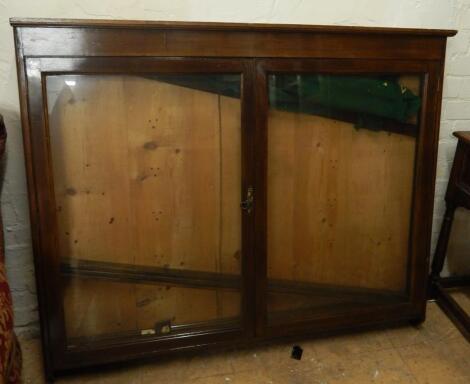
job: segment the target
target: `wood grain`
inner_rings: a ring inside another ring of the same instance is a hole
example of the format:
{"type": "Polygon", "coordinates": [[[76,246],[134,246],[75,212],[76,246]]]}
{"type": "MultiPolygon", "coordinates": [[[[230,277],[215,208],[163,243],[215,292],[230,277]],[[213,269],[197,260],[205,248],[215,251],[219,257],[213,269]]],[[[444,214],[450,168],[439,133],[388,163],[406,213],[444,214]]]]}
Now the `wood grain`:
{"type": "MultiPolygon", "coordinates": [[[[230,98],[134,76],[72,76],[66,78],[73,86],[64,86],[64,77],[49,78],[50,119],[49,124],[51,155],[53,160],[61,258],[71,261],[80,259],[200,271],[240,274],[241,245],[240,180],[241,176],[240,141],[240,100],[230,98]]],[[[85,283],[76,279],[66,286],[65,300],[67,326],[73,337],[117,331],[116,321],[125,329],[167,319],[178,322],[203,320],[240,314],[240,294],[236,292],[230,294],[217,290],[199,290],[172,287],[157,294],[155,287],[144,288],[126,284],[116,286],[90,280],[85,283]],[[69,322],[79,321],[75,313],[95,313],[79,326],[69,322]],[[114,308],[111,298],[118,293],[121,298],[114,308]],[[195,317],[195,313],[206,313],[201,319],[195,317]],[[93,312],[98,305],[104,309],[93,312]],[[149,301],[152,305],[138,306],[149,301]],[[191,292],[196,293],[191,303],[191,292]]]]}
{"type": "Polygon", "coordinates": [[[281,31],[286,32],[299,31],[306,32],[327,31],[333,33],[379,34],[402,35],[423,35],[452,36],[456,34],[457,30],[435,29],[405,28],[369,27],[347,26],[340,26],[289,24],[236,23],[208,22],[155,21],[147,20],[119,20],[97,19],[70,19],[48,18],[18,18],[14,17],[9,19],[12,26],[34,26],[38,27],[43,26],[76,26],[82,28],[92,27],[111,28],[130,28],[165,29],[170,30],[174,29],[195,30],[230,30],[247,31],[251,30],[266,31],[281,31]]]}
{"type": "Polygon", "coordinates": [[[152,285],[120,283],[90,279],[73,278],[65,282],[64,298],[65,304],[65,318],[68,339],[87,338],[95,338],[115,334],[122,334],[151,329],[155,330],[156,324],[167,322],[173,325],[189,324],[208,321],[220,318],[230,318],[239,316],[240,306],[240,293],[233,290],[218,290],[177,287],[166,285],[152,285]]]}
{"type": "Polygon", "coordinates": [[[406,285],[410,220],[409,212],[411,208],[415,149],[415,139],[402,135],[358,129],[351,124],[319,117],[270,110],[268,114],[268,201],[267,241],[268,247],[268,277],[342,285],[403,291],[406,285]]]}
{"type": "Polygon", "coordinates": [[[45,28],[22,26],[20,32],[22,36],[22,48],[25,56],[77,56],[102,57],[106,56],[121,57],[125,56],[142,57],[169,57],[244,58],[248,57],[267,58],[277,57],[290,58],[331,58],[354,59],[438,60],[445,52],[445,41],[439,35],[413,34],[402,36],[391,33],[353,33],[337,31],[335,32],[319,30],[308,33],[293,30],[276,32],[251,30],[231,30],[151,29],[123,28],[81,28],[74,26],[52,26],[45,28]]]}

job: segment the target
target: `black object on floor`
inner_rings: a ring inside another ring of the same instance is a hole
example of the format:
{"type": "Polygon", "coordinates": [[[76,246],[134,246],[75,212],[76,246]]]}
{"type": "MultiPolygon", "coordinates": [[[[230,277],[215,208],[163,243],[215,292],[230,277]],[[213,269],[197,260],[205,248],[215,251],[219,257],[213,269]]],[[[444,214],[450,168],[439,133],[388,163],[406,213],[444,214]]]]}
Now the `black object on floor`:
{"type": "Polygon", "coordinates": [[[302,355],[303,351],[303,350],[300,346],[296,345],[294,345],[292,350],[291,357],[292,358],[297,360],[301,360],[302,355]]]}

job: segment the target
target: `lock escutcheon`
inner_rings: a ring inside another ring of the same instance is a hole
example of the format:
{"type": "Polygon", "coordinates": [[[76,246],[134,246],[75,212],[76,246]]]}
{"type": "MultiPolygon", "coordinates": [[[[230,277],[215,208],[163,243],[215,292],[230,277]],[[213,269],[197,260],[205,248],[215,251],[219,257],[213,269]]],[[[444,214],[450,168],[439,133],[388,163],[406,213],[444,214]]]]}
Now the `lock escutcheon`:
{"type": "Polygon", "coordinates": [[[246,200],[242,201],[240,205],[242,209],[243,210],[247,212],[249,214],[251,213],[254,201],[254,188],[251,186],[249,186],[247,190],[246,200]]]}

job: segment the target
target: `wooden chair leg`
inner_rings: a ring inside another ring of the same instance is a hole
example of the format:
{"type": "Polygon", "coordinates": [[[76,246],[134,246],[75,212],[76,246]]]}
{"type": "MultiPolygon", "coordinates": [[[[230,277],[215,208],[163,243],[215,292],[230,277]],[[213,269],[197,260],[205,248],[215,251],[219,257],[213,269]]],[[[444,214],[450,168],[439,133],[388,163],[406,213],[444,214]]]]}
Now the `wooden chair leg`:
{"type": "Polygon", "coordinates": [[[443,268],[448,245],[456,206],[451,203],[446,203],[446,210],[444,218],[438,240],[434,257],[432,263],[431,277],[432,281],[436,281],[438,279],[443,268]]]}

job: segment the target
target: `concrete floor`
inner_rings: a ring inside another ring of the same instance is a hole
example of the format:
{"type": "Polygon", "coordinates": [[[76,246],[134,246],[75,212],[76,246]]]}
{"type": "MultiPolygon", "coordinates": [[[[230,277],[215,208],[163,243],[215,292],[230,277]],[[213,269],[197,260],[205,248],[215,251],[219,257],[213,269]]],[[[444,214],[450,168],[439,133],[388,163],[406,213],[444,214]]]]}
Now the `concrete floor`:
{"type": "MultiPolygon", "coordinates": [[[[470,345],[434,303],[429,303],[427,321],[418,328],[409,326],[400,328],[315,340],[297,341],[304,351],[302,359],[298,361],[290,358],[292,343],[218,354],[202,354],[195,357],[182,357],[160,362],[124,366],[111,370],[59,379],[56,383],[146,384],[150,383],[239,384],[282,384],[364,384],[371,383],[470,384],[470,345]]],[[[22,340],[24,359],[24,383],[43,383],[39,341],[35,340],[22,340]]]]}

